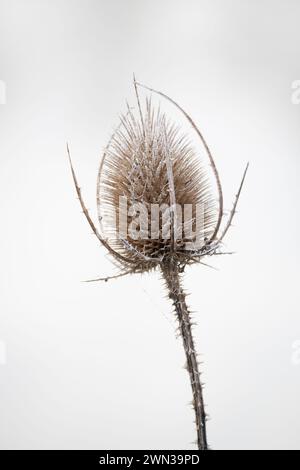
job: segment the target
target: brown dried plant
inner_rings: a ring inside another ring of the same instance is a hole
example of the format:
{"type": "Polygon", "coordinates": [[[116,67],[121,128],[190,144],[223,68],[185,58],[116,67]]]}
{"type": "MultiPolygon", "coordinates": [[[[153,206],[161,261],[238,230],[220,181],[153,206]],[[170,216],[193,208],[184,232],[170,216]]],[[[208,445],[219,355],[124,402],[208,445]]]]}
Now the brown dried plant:
{"type": "Polygon", "coordinates": [[[200,450],[208,450],[206,427],[206,416],[203,398],[203,388],[200,378],[199,366],[192,331],[191,313],[186,305],[186,295],[182,286],[182,274],[186,265],[197,263],[206,265],[202,259],[216,255],[225,254],[221,249],[223,239],[231,225],[248,168],[247,164],[231,211],[223,228],[221,228],[224,215],[222,186],[216,166],[210,150],[202,134],[190,116],[173,100],[163,93],[141,85],[134,80],[134,86],[137,102],[138,115],[128,106],[127,113],[121,117],[119,126],[115,131],[104,152],[98,173],[97,188],[97,203],[100,232],[96,227],[90,216],[82,197],[70,157],[69,147],[67,148],[74,182],[79,200],[84,214],[94,233],[112,257],[119,270],[117,275],[88,281],[104,281],[135,273],[142,273],[157,269],[161,272],[170,298],[173,303],[186,357],[186,368],[189,374],[193,397],[192,403],[195,413],[197,433],[197,445],[200,450]],[[177,127],[170,123],[160,109],[155,110],[150,99],[146,99],[145,111],[142,108],[138,92],[139,86],[159,95],[170,102],[182,113],[198,136],[206,152],[218,194],[218,202],[214,196],[214,191],[205,166],[185,135],[177,127]],[[139,230],[139,237],[121,234],[117,229],[120,219],[125,217],[128,226],[132,225],[137,219],[138,212],[138,221],[135,228],[139,230]],[[188,221],[182,221],[180,209],[184,210],[185,205],[191,205],[192,209],[188,221]],[[203,207],[201,228],[196,222],[197,216],[195,207],[198,203],[203,207]],[[154,226],[151,237],[141,231],[149,219],[154,226]],[[128,211],[126,207],[120,207],[120,195],[138,210],[128,211]],[[163,207],[161,217],[153,223],[153,210],[154,206],[163,207]],[[193,237],[187,241],[184,235],[187,224],[193,229],[193,237]],[[168,237],[164,236],[165,224],[163,217],[167,210],[168,216],[168,237]],[[198,239],[203,240],[199,247],[198,239]],[[117,211],[116,225],[114,218],[117,211]],[[108,237],[103,236],[104,231],[108,237]]]}

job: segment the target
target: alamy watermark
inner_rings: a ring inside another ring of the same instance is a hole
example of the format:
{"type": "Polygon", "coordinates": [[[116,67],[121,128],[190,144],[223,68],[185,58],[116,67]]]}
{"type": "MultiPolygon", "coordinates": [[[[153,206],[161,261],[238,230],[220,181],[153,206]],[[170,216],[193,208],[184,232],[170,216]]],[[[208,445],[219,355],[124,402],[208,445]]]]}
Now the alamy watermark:
{"type": "MultiPolygon", "coordinates": [[[[129,238],[133,240],[168,240],[172,238],[184,241],[185,250],[194,250],[202,246],[205,238],[205,204],[201,203],[191,204],[174,204],[174,205],[139,202],[128,204],[128,200],[126,196],[119,196],[119,201],[116,209],[112,207],[107,220],[109,227],[109,232],[113,231],[114,235],[121,240],[125,240],[129,238]]],[[[102,232],[106,232],[103,227],[106,218],[102,216],[102,232]]],[[[102,233],[103,238],[105,238],[104,233],[102,233]]]]}
{"type": "Polygon", "coordinates": [[[291,103],[295,105],[299,105],[300,103],[300,80],[294,80],[291,85],[292,91],[293,89],[291,96],[291,103]]]}
{"type": "Polygon", "coordinates": [[[300,340],[295,340],[292,345],[293,353],[292,351],[291,361],[293,365],[299,366],[300,364],[300,340]]]}
{"type": "Polygon", "coordinates": [[[2,80],[0,80],[0,105],[2,105],[6,104],[6,83],[2,80]]]}
{"type": "Polygon", "coordinates": [[[5,365],[7,360],[6,347],[6,343],[4,341],[0,340],[0,365],[5,365]]]}

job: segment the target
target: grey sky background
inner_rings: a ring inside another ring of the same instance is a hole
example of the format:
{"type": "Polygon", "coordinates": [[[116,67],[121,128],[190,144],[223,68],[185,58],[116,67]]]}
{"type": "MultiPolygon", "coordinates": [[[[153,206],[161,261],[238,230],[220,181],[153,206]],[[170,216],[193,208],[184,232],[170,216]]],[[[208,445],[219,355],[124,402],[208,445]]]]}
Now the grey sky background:
{"type": "Polygon", "coordinates": [[[226,208],[230,208],[246,162],[251,164],[234,226],[226,239],[228,249],[238,252],[235,256],[211,260],[218,272],[201,266],[187,270],[185,285],[190,295],[188,300],[198,324],[194,334],[204,362],[205,401],[211,418],[208,427],[209,444],[215,449],[300,449],[300,380],[299,249],[299,197],[300,105],[291,104],[292,82],[300,79],[300,2],[295,0],[146,1],[128,0],[0,0],[0,78],[6,85],[6,104],[0,104],[0,189],[1,193],[0,270],[0,445],[1,449],[196,449],[191,443],[195,438],[190,388],[180,339],[174,338],[176,325],[159,273],[121,279],[105,284],[84,284],[79,281],[116,272],[84,220],[73,188],[64,145],[68,140],[83,193],[93,217],[96,213],[95,193],[96,173],[102,151],[128,100],[133,101],[132,72],[144,83],[165,92],[182,104],[198,123],[213,151],[223,181],[226,208]]]}

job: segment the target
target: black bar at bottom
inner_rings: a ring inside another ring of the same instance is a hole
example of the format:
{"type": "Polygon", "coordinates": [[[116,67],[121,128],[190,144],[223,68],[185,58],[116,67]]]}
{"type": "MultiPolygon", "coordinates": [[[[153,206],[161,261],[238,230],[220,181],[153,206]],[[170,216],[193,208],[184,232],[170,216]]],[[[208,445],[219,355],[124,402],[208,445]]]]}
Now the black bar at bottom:
{"type": "Polygon", "coordinates": [[[129,469],[133,470],[142,466],[153,466],[180,465],[184,467],[187,465],[198,465],[207,453],[206,451],[179,451],[167,450],[163,451],[159,450],[102,450],[98,451],[94,450],[13,450],[5,450],[0,452],[0,467],[5,468],[2,463],[7,462],[11,465],[27,465],[34,469],[35,463],[40,469],[45,464],[48,466],[53,466],[54,469],[58,466],[65,464],[70,468],[70,465],[77,467],[88,468],[93,468],[98,467],[100,470],[105,467],[125,469],[129,469]]]}

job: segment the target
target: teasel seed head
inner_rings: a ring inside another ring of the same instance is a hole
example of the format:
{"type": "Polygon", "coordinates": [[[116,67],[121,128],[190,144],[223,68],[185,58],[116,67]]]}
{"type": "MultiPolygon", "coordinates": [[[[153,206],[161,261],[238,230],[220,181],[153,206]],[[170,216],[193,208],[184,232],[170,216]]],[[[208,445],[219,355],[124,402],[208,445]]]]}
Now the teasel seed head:
{"type": "Polygon", "coordinates": [[[99,177],[98,205],[105,234],[109,236],[112,249],[119,254],[140,271],[147,271],[172,257],[182,264],[191,259],[190,252],[186,250],[187,243],[192,243],[199,239],[209,239],[213,233],[217,218],[217,208],[209,180],[199,157],[186,136],[158,110],[154,109],[150,100],[147,100],[145,113],[142,120],[135,116],[131,110],[121,117],[121,124],[115,132],[106,150],[99,177]],[[126,239],[120,236],[120,222],[122,218],[128,230],[126,239]],[[201,224],[196,222],[196,206],[201,212],[201,224]],[[188,239],[184,237],[188,227],[193,235],[188,239]],[[127,202],[124,208],[120,202],[122,199],[127,202]]]}
{"type": "MultiPolygon", "coordinates": [[[[196,263],[208,265],[202,261],[205,257],[223,253],[219,251],[224,237],[230,227],[248,168],[247,164],[232,210],[222,230],[223,212],[223,194],[220,178],[210,150],[202,134],[190,116],[175,101],[164,94],[139,84],[134,80],[137,104],[136,110],[127,106],[127,112],[121,116],[119,124],[105,149],[98,172],[97,189],[97,206],[100,231],[95,226],[84,203],[72,164],[70,160],[74,182],[83,211],[96,236],[109,252],[120,271],[116,278],[130,273],[143,272],[175,263],[179,272],[183,272],[186,265],[196,263]],[[184,116],[200,140],[208,158],[206,162],[192,143],[188,136],[158,108],[153,107],[151,98],[146,98],[144,107],[142,107],[137,87],[143,87],[152,93],[156,93],[173,104],[184,116]],[[214,186],[211,176],[216,180],[214,186]]],[[[107,280],[111,278],[107,277],[98,280],[107,280]]]]}

